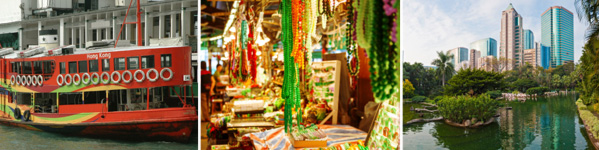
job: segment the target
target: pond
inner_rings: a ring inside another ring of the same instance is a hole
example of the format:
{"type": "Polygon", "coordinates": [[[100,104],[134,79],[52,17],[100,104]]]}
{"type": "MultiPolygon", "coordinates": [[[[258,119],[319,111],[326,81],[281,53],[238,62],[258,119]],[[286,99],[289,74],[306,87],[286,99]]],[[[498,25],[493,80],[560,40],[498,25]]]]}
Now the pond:
{"type": "MultiPolygon", "coordinates": [[[[530,100],[524,103],[518,102],[503,102],[507,106],[514,108],[508,111],[504,108],[499,109],[501,113],[496,122],[484,127],[468,129],[450,126],[442,122],[418,123],[404,126],[403,131],[403,148],[408,150],[415,149],[463,149],[467,150],[476,149],[580,149],[594,149],[588,138],[583,124],[579,117],[575,103],[577,96],[571,95],[546,98],[540,98],[536,101],[530,100]]],[[[418,104],[404,104],[404,114],[414,116],[415,114],[409,111],[410,106],[418,104]]]]}

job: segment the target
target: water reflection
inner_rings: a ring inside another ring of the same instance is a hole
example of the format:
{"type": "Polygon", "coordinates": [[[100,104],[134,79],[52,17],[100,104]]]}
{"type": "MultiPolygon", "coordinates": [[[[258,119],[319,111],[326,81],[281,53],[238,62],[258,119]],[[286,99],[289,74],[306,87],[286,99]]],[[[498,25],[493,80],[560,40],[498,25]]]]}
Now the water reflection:
{"type": "Polygon", "coordinates": [[[529,101],[524,103],[516,102],[507,102],[507,106],[514,108],[510,110],[500,109],[500,115],[497,122],[481,128],[467,129],[446,125],[445,123],[437,122],[404,126],[404,149],[411,149],[509,149],[588,149],[593,147],[586,136],[585,130],[578,116],[575,104],[575,97],[569,96],[564,97],[540,98],[536,101],[529,101]]]}

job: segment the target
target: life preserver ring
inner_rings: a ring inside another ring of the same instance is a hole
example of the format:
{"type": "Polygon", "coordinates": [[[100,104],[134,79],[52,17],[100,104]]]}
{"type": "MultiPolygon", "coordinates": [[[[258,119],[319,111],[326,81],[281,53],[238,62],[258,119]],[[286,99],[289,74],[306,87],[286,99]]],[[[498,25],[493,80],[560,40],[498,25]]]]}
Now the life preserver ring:
{"type": "Polygon", "coordinates": [[[38,80],[38,86],[42,86],[44,81],[43,76],[41,75],[39,75],[37,76],[38,80]]]}
{"type": "Polygon", "coordinates": [[[141,70],[136,70],[133,75],[133,76],[137,83],[138,82],[143,82],[144,79],[145,81],[145,75],[143,71],[141,70]],[[141,79],[138,79],[137,76],[139,72],[141,75],[141,79]]]}
{"type": "Polygon", "coordinates": [[[157,70],[152,68],[153,69],[148,70],[146,73],[146,75],[149,81],[154,82],[159,78],[159,75],[157,70]],[[155,72],[153,73],[156,74],[154,78],[151,78],[150,75],[151,72],[155,72]]]}
{"type": "Polygon", "coordinates": [[[22,86],[29,86],[29,84],[28,77],[25,75],[24,74],[21,78],[22,82],[21,80],[22,84],[22,86]]]}
{"type": "Polygon", "coordinates": [[[31,75],[29,76],[28,77],[30,81],[31,86],[37,86],[37,82],[38,82],[37,76],[33,75],[32,77],[31,75]]]}
{"type": "Polygon", "coordinates": [[[109,74],[107,72],[103,72],[100,77],[101,82],[104,84],[108,84],[109,83],[111,79],[109,78],[111,78],[109,74]],[[105,76],[107,77],[105,81],[104,79],[104,75],[105,76]]]}
{"type": "Polygon", "coordinates": [[[101,80],[99,75],[97,74],[99,73],[94,73],[92,74],[90,79],[92,84],[97,85],[100,81],[101,80]],[[96,79],[97,78],[99,79],[95,81],[92,79],[94,79],[94,75],[96,79]]]}
{"type": "Polygon", "coordinates": [[[23,113],[23,117],[22,121],[25,122],[30,120],[31,115],[30,111],[26,111],[23,113]]]}
{"type": "Polygon", "coordinates": [[[133,77],[131,72],[127,70],[123,72],[122,75],[122,81],[125,83],[130,83],[133,79],[135,77],[133,77]],[[125,75],[128,74],[130,78],[128,79],[129,80],[125,79],[125,75]]]}
{"type": "Polygon", "coordinates": [[[172,79],[174,75],[171,69],[167,68],[163,68],[160,72],[160,77],[165,81],[170,81],[172,79]],[[164,76],[164,72],[167,71],[168,71],[170,75],[168,78],[165,78],[164,76]]]}
{"type": "Polygon", "coordinates": [[[18,119],[22,118],[21,117],[21,112],[19,108],[17,108],[19,107],[15,108],[13,114],[14,112],[14,116],[15,120],[18,119]]]}
{"type": "Polygon", "coordinates": [[[28,75],[27,77],[28,79],[28,83],[29,81],[28,85],[35,86],[36,86],[36,82],[37,82],[35,78],[31,75],[28,75]]]}
{"type": "Polygon", "coordinates": [[[63,82],[67,85],[71,85],[72,81],[72,76],[70,74],[66,74],[64,77],[64,81],[66,82],[63,82]]]}
{"type": "Polygon", "coordinates": [[[110,78],[111,76],[111,81],[114,83],[119,83],[121,80],[121,74],[119,72],[115,71],[111,73],[110,78]],[[115,80],[114,75],[117,75],[118,79],[116,79],[115,80]]]}
{"type": "Polygon", "coordinates": [[[81,80],[83,84],[87,85],[91,82],[92,78],[91,77],[88,73],[84,73],[81,77],[81,80]],[[87,75],[88,80],[86,81],[85,79],[87,75]]]}
{"type": "Polygon", "coordinates": [[[64,79],[63,75],[59,74],[56,79],[57,84],[60,86],[62,86],[64,83],[65,82],[64,79]]]}
{"type": "Polygon", "coordinates": [[[81,83],[81,78],[79,74],[74,74],[73,77],[73,83],[76,87],[77,86],[81,83]],[[75,79],[76,77],[77,79],[78,80],[75,79]]]}
{"type": "Polygon", "coordinates": [[[16,78],[13,74],[10,79],[11,80],[10,84],[11,82],[11,85],[15,85],[16,81],[15,83],[15,78],[16,78]]]}

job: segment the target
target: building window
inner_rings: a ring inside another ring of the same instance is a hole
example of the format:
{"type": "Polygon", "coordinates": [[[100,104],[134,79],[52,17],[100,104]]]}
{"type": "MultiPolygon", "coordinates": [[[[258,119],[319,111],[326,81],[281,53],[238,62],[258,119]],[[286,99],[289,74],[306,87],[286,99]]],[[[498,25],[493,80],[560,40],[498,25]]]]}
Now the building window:
{"type": "Polygon", "coordinates": [[[149,55],[147,56],[142,56],[141,59],[141,67],[142,69],[149,68],[154,68],[154,57],[153,55],[149,55]]]}
{"type": "Polygon", "coordinates": [[[102,59],[102,63],[103,61],[102,66],[103,67],[102,71],[109,71],[110,70],[110,66],[109,59],[102,59]]]}
{"type": "Polygon", "coordinates": [[[60,62],[59,64],[60,70],[60,74],[65,74],[66,70],[66,67],[65,62],[60,62]]]}
{"type": "Polygon", "coordinates": [[[125,58],[115,58],[114,61],[114,70],[125,70],[125,58]]]}
{"type": "Polygon", "coordinates": [[[139,57],[128,57],[128,65],[127,69],[130,70],[139,69],[139,57]]]}
{"type": "Polygon", "coordinates": [[[75,61],[71,61],[73,62],[69,62],[69,67],[68,65],[69,69],[69,74],[72,73],[77,73],[77,62],[75,61]]]}
{"type": "Polygon", "coordinates": [[[99,70],[98,65],[98,60],[89,60],[89,72],[97,72],[99,70]]]}
{"type": "Polygon", "coordinates": [[[171,67],[172,63],[171,62],[171,54],[164,54],[162,55],[161,56],[161,67],[165,68],[166,67],[171,67]]]}
{"type": "Polygon", "coordinates": [[[79,73],[86,73],[88,70],[87,61],[79,61],[79,73]]]}

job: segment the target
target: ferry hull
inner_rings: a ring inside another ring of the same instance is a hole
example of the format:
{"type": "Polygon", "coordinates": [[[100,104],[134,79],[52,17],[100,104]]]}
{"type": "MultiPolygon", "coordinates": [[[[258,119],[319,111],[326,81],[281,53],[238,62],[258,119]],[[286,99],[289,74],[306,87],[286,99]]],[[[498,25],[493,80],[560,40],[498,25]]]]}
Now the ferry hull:
{"type": "MultiPolygon", "coordinates": [[[[71,123],[49,123],[30,121],[26,121],[16,120],[12,118],[4,118],[0,119],[0,124],[24,128],[30,130],[49,132],[62,134],[70,136],[77,136],[97,138],[115,139],[133,141],[163,141],[188,143],[192,132],[196,131],[198,121],[196,115],[173,118],[162,118],[148,119],[129,121],[118,121],[112,122],[100,121],[103,120],[100,113],[98,117],[89,122],[71,123]]],[[[125,117],[134,112],[113,112],[110,116],[120,115],[125,117]]],[[[105,117],[109,116],[107,113],[105,117]]]]}

